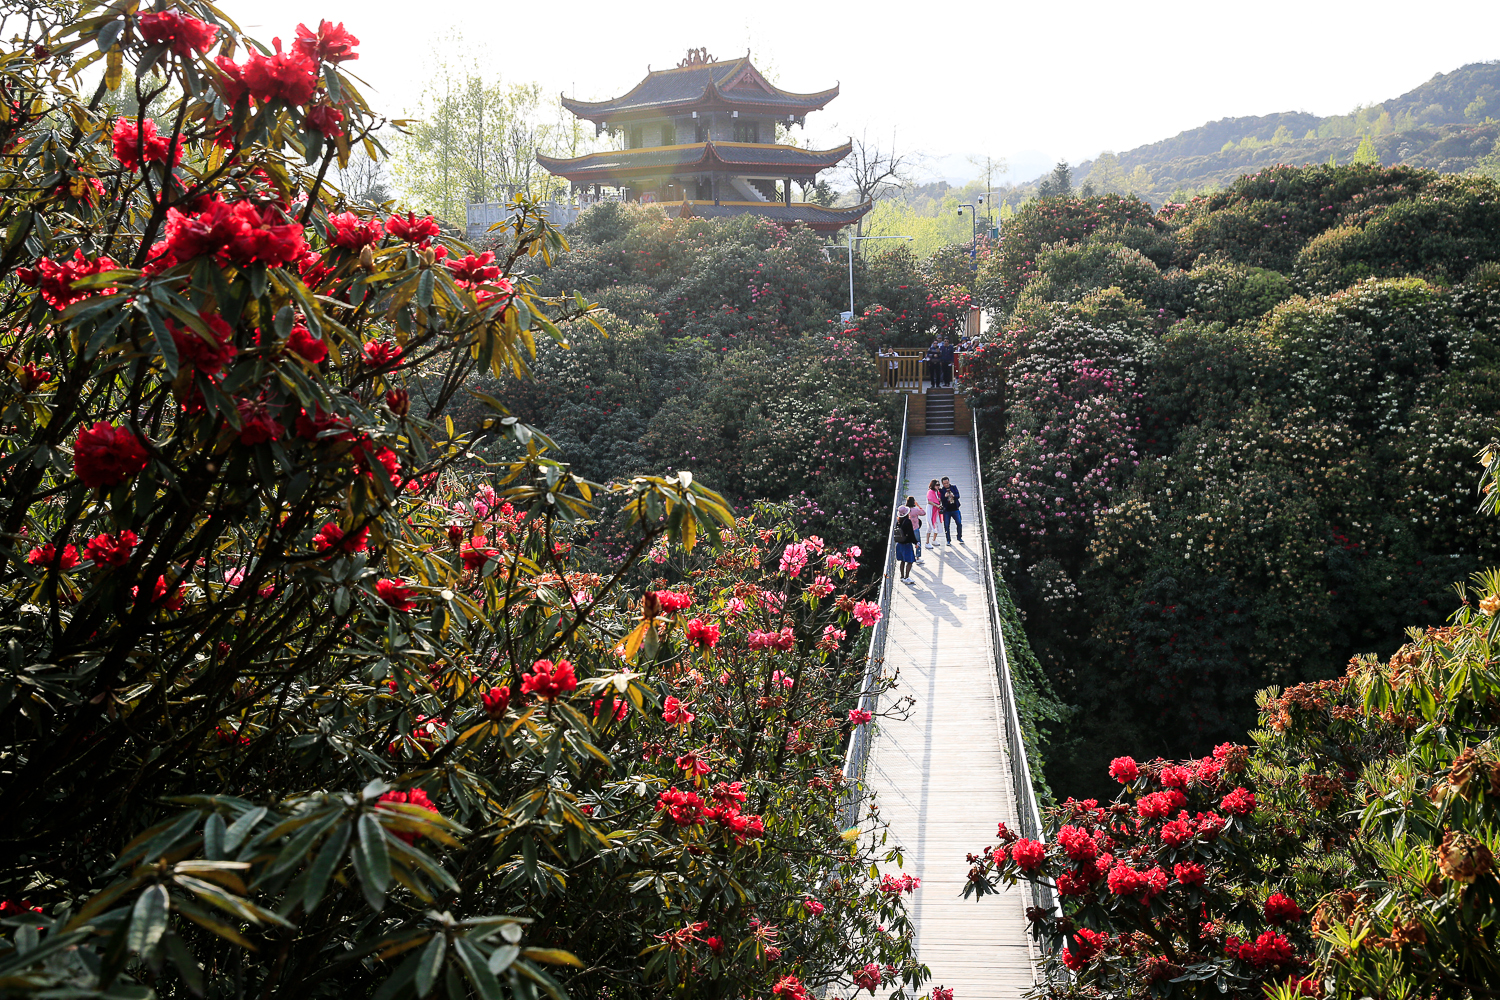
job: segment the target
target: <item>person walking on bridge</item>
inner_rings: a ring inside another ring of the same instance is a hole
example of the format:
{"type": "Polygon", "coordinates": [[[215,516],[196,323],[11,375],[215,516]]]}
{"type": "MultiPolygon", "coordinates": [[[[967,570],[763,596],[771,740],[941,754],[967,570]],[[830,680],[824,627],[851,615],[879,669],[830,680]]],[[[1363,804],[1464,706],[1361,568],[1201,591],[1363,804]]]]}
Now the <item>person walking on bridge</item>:
{"type": "Polygon", "coordinates": [[[914,503],[914,498],[908,497],[907,502],[897,509],[894,539],[896,546],[896,557],[900,572],[900,580],[910,586],[916,585],[909,577],[916,557],[915,552],[916,537],[909,514],[910,505],[914,503]]]}
{"type": "Polygon", "coordinates": [[[941,342],[939,348],[939,354],[941,385],[945,387],[951,387],[953,383],[954,347],[945,337],[941,342]]]}
{"type": "Polygon", "coordinates": [[[942,499],[939,491],[940,485],[938,479],[932,479],[929,484],[926,499],[929,510],[929,516],[927,545],[937,545],[937,535],[942,519],[942,499]]]}
{"type": "Polygon", "coordinates": [[[957,527],[959,544],[964,544],[960,497],[959,489],[951,484],[948,476],[942,477],[940,492],[944,522],[945,539],[951,546],[952,540],[952,527],[956,523],[957,527]]]}

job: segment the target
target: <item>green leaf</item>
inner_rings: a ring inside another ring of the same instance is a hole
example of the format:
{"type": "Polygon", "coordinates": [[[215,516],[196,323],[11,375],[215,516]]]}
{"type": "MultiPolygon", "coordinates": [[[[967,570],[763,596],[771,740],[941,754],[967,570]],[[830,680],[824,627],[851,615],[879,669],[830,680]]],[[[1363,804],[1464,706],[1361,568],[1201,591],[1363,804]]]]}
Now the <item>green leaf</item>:
{"type": "Polygon", "coordinates": [[[500,984],[494,973],[490,971],[487,960],[477,947],[465,938],[457,938],[454,943],[455,954],[467,977],[482,1000],[503,1000],[500,984]]]}
{"type": "Polygon", "coordinates": [[[167,916],[169,908],[169,895],[165,886],[157,884],[148,888],[138,899],[133,908],[128,933],[127,946],[131,952],[143,956],[155,948],[167,928],[167,916]]]}
{"type": "Polygon", "coordinates": [[[241,815],[225,832],[223,844],[223,850],[227,853],[235,851],[255,827],[268,813],[268,808],[261,806],[250,810],[241,815]]]}
{"type": "Polygon", "coordinates": [[[442,933],[436,933],[419,957],[415,977],[415,985],[416,993],[419,998],[425,998],[430,991],[442,966],[446,952],[446,938],[442,933]]]}
{"type": "Polygon", "coordinates": [[[173,964],[177,969],[189,991],[194,995],[200,997],[204,996],[204,982],[202,968],[180,937],[174,933],[169,933],[165,939],[167,953],[173,964]]]}
{"type": "Polygon", "coordinates": [[[488,962],[488,966],[492,972],[498,976],[511,966],[520,953],[519,946],[512,944],[504,944],[495,949],[491,954],[488,962]]]}
{"type": "Polygon", "coordinates": [[[361,815],[358,822],[359,836],[353,855],[355,869],[367,902],[377,911],[383,908],[386,893],[390,884],[390,857],[386,846],[384,830],[373,815],[366,813],[361,815]]]}
{"type": "Polygon", "coordinates": [[[204,826],[203,835],[205,855],[211,860],[220,860],[226,857],[225,845],[226,825],[221,815],[216,812],[210,815],[204,826]]]}
{"type": "Polygon", "coordinates": [[[309,914],[314,911],[326,888],[329,879],[342,859],[350,837],[352,824],[342,823],[333,829],[322,846],[309,871],[303,895],[303,910],[309,914]]]}

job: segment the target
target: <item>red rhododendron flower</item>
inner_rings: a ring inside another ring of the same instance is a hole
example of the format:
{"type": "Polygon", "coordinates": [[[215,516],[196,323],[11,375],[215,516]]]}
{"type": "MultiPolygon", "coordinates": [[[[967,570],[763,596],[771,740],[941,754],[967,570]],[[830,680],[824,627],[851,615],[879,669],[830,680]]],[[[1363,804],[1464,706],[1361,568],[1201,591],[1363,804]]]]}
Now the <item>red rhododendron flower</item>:
{"type": "Polygon", "coordinates": [[[1045,846],[1040,842],[1027,838],[1022,838],[1011,847],[1011,856],[1024,873],[1032,873],[1039,869],[1045,861],[1045,846]]]}
{"type": "Polygon", "coordinates": [[[931,1000],[953,1000],[955,990],[938,986],[933,988],[931,995],[931,1000]]]}
{"type": "Polygon", "coordinates": [[[269,56],[253,51],[241,69],[243,81],[249,93],[261,102],[280,100],[293,105],[303,105],[311,100],[318,80],[316,63],[296,48],[289,52],[281,52],[281,39],[275,38],[273,42],[275,52],[269,56]]]}
{"type": "Polygon", "coordinates": [[[1274,924],[1281,924],[1301,920],[1305,913],[1292,899],[1279,892],[1271,894],[1264,903],[1264,915],[1267,922],[1274,924]]]}
{"type": "Polygon", "coordinates": [[[317,408],[314,414],[309,415],[305,409],[301,411],[295,422],[297,436],[307,440],[328,443],[349,440],[352,436],[347,418],[334,414],[327,414],[317,408]],[[338,433],[328,433],[334,430],[338,433]]]}
{"type": "Polygon", "coordinates": [[[448,268],[456,281],[477,282],[493,281],[499,278],[500,268],[493,264],[496,255],[488,251],[477,257],[471,254],[459,260],[446,261],[444,266],[448,268]]]}
{"type": "Polygon", "coordinates": [[[552,660],[540,659],[534,662],[530,673],[523,676],[522,692],[526,694],[534,694],[546,701],[554,701],[559,695],[576,690],[577,681],[572,664],[566,660],[558,660],[554,666],[552,660]]]}
{"type": "Polygon", "coordinates": [[[593,703],[593,717],[597,720],[602,714],[606,713],[615,721],[622,721],[628,716],[630,707],[628,701],[611,697],[607,706],[604,698],[595,699],[593,703]]]}
{"type": "Polygon", "coordinates": [[[117,535],[102,533],[89,540],[85,547],[85,556],[98,566],[121,567],[128,564],[139,538],[129,529],[120,531],[117,535]]]}
{"type": "Polygon", "coordinates": [[[856,708],[849,710],[848,715],[849,722],[856,726],[868,723],[873,718],[872,713],[866,710],[856,708]]]}
{"type": "Polygon", "coordinates": [[[697,825],[702,818],[704,807],[703,800],[694,792],[675,789],[667,789],[660,792],[656,806],[656,811],[665,812],[672,822],[679,826],[688,826],[697,825]]]}
{"type": "Polygon", "coordinates": [[[1109,775],[1119,783],[1126,784],[1133,783],[1140,775],[1139,765],[1130,756],[1114,758],[1109,767],[1109,775]]]}
{"type": "MultiPolygon", "coordinates": [[[[377,801],[377,805],[381,803],[416,806],[434,813],[440,812],[422,789],[415,788],[408,791],[393,790],[382,794],[377,801]]],[[[397,838],[409,844],[413,844],[418,837],[418,833],[407,831],[392,831],[397,838]]]]}
{"type": "Polygon", "coordinates": [[[310,364],[319,364],[328,357],[327,344],[321,339],[313,336],[306,326],[299,324],[291,328],[286,345],[287,350],[310,364]]]}
{"type": "MultiPolygon", "coordinates": [[[[182,586],[181,582],[169,583],[165,576],[159,576],[153,588],[151,603],[162,607],[166,610],[174,612],[181,610],[183,602],[181,590],[182,586]]],[[[139,598],[140,587],[132,587],[132,597],[139,598]]]]}
{"type": "Polygon", "coordinates": [[[1107,884],[1111,893],[1122,896],[1131,896],[1140,893],[1146,886],[1146,881],[1143,873],[1136,870],[1125,864],[1121,863],[1112,868],[1107,877],[1107,884]]]}
{"type": "Polygon", "coordinates": [[[295,49],[311,60],[334,63],[359,59],[354,49],[360,41],[346,30],[342,22],[336,25],[326,20],[320,20],[319,28],[315,33],[304,24],[299,24],[296,30],[296,38],[293,44],[295,49]]]}
{"type": "Polygon", "coordinates": [[[362,353],[366,363],[374,367],[383,368],[394,364],[400,360],[403,352],[399,345],[387,339],[383,339],[364,344],[362,353]]]}
{"type": "Polygon", "coordinates": [[[492,547],[473,546],[462,549],[461,557],[466,570],[477,570],[483,567],[489,560],[498,558],[499,554],[498,550],[492,547]]]}
{"type": "Polygon", "coordinates": [[[1161,784],[1169,788],[1186,788],[1192,776],[1192,772],[1188,768],[1168,765],[1162,768],[1160,775],[1161,784]]]}
{"type": "Polygon", "coordinates": [[[1222,830],[1225,824],[1224,818],[1215,813],[1210,812],[1206,814],[1200,813],[1196,816],[1197,833],[1209,840],[1215,839],[1222,830]]]}
{"type": "Polygon", "coordinates": [[[334,523],[330,522],[324,524],[311,541],[317,551],[324,552],[334,549],[346,553],[361,552],[366,548],[369,528],[364,527],[355,532],[346,534],[341,527],[334,523]]]}
{"type": "Polygon", "coordinates": [[[1005,864],[1007,859],[1007,850],[1003,847],[996,847],[991,850],[990,855],[993,862],[997,867],[1005,864]]]}
{"type": "Polygon", "coordinates": [[[182,148],[180,142],[174,152],[170,137],[158,134],[158,128],[154,120],[144,118],[138,126],[136,121],[125,117],[119,117],[112,134],[112,145],[115,158],[127,169],[139,169],[143,163],[153,162],[167,164],[170,155],[172,167],[179,164],[182,156],[182,148]]]}
{"type": "Polygon", "coordinates": [[[88,260],[80,249],[75,251],[71,260],[66,258],[56,261],[46,257],[38,259],[35,267],[17,268],[16,275],[21,284],[38,289],[43,299],[55,309],[60,310],[93,294],[110,295],[116,294],[117,290],[112,288],[96,291],[86,290],[74,291],[73,286],[80,279],[96,274],[119,269],[119,264],[107,256],[101,256],[92,261],[88,260]]]}
{"type": "Polygon", "coordinates": [[[680,769],[693,776],[700,776],[707,775],[712,769],[709,762],[698,756],[696,752],[690,752],[675,758],[674,763],[680,769]]]}
{"type": "Polygon", "coordinates": [[[716,646],[720,639],[720,627],[716,624],[707,624],[697,617],[687,622],[686,631],[686,636],[689,642],[697,646],[712,648],[716,646]]]}
{"type": "Polygon", "coordinates": [[[1064,948],[1062,957],[1065,965],[1071,970],[1078,971],[1084,968],[1090,960],[1106,948],[1109,942],[1108,936],[1085,928],[1077,928],[1071,933],[1072,940],[1068,946],[1064,948]]]}
{"type": "Polygon", "coordinates": [[[378,243],[383,235],[379,220],[362,218],[353,212],[346,212],[329,216],[330,231],[328,235],[328,242],[332,246],[357,252],[367,246],[371,246],[378,243]]]}
{"type": "Polygon", "coordinates": [[[440,229],[431,215],[418,219],[413,212],[408,212],[406,216],[393,215],[387,219],[385,225],[386,231],[397,239],[415,243],[422,243],[440,235],[440,229]]]}
{"type": "Polygon", "coordinates": [[[129,479],[144,469],[147,463],[147,452],[133,432],[127,428],[115,426],[101,421],[81,430],[74,444],[74,469],[79,479],[90,488],[110,487],[129,479]]]}
{"type": "Polygon", "coordinates": [[[305,128],[316,130],[326,137],[333,137],[343,135],[345,130],[343,126],[344,116],[340,110],[328,104],[319,104],[309,108],[303,118],[303,124],[305,128]]]}
{"type": "Polygon", "coordinates": [[[1259,936],[1253,946],[1248,944],[1242,947],[1240,957],[1257,967],[1262,967],[1282,965],[1291,961],[1295,955],[1293,947],[1288,939],[1278,932],[1267,930],[1259,936]]]}
{"type": "Polygon", "coordinates": [[[803,901],[803,906],[806,912],[814,916],[821,915],[825,910],[825,906],[818,900],[809,898],[803,901]]]}
{"type": "Polygon", "coordinates": [[[278,209],[270,204],[259,210],[251,202],[238,202],[232,207],[238,226],[227,248],[228,257],[236,264],[263,263],[273,268],[297,262],[307,250],[302,225],[295,221],[279,221],[282,217],[278,209]]]}
{"type": "Polygon", "coordinates": [[[1097,856],[1098,850],[1097,844],[1089,832],[1072,825],[1065,825],[1059,830],[1056,838],[1068,857],[1075,861],[1088,861],[1097,856]]]}
{"type": "Polygon", "coordinates": [[[281,437],[284,429],[280,423],[275,420],[264,400],[251,400],[242,398],[236,401],[241,426],[238,435],[238,442],[244,445],[252,446],[275,440],[281,437]]]}
{"type": "Polygon", "coordinates": [[[225,250],[236,235],[241,225],[232,207],[216,196],[199,210],[186,215],[174,207],[167,210],[165,250],[174,261],[187,261],[199,256],[215,255],[225,250]]]}
{"type": "Polygon", "coordinates": [[[408,584],[403,581],[395,579],[383,578],[376,582],[377,595],[386,604],[399,611],[408,610],[414,606],[414,601],[408,584]]]}
{"type": "Polygon", "coordinates": [[[904,893],[911,893],[920,887],[920,879],[902,872],[899,876],[887,875],[882,875],[879,886],[880,890],[889,895],[895,896],[904,893]]]}
{"type": "Polygon", "coordinates": [[[882,612],[877,604],[866,601],[860,601],[855,604],[852,613],[855,619],[864,627],[872,627],[882,618],[882,612]]]}
{"type": "Polygon", "coordinates": [[[1066,871],[1059,874],[1056,879],[1057,892],[1063,896],[1073,896],[1082,895],[1088,892],[1091,886],[1091,880],[1082,872],[1075,873],[1066,871]]]}
{"type": "Polygon", "coordinates": [[[16,375],[22,393],[28,393],[49,383],[52,378],[52,372],[41,368],[34,363],[27,362],[16,375]]]}
{"type": "Polygon", "coordinates": [[[482,699],[486,715],[493,720],[503,719],[510,700],[510,689],[508,685],[502,685],[491,688],[482,694],[482,699]]]}
{"type": "Polygon", "coordinates": [[[881,983],[881,976],[879,966],[874,963],[868,963],[863,968],[853,971],[852,978],[857,989],[868,989],[872,997],[881,983]]]}
{"type": "Polygon", "coordinates": [[[145,13],[139,16],[138,25],[142,39],[149,44],[166,44],[173,53],[181,57],[189,57],[193,51],[205,52],[213,42],[218,32],[217,27],[175,11],[145,13]]]}
{"type": "Polygon", "coordinates": [[[191,327],[180,327],[171,320],[166,321],[167,328],[177,349],[180,361],[185,362],[210,378],[221,373],[224,368],[237,354],[237,349],[233,343],[233,331],[217,313],[201,317],[211,336],[211,342],[191,327]]]}
{"type": "Polygon", "coordinates": [[[1201,885],[1206,881],[1207,869],[1201,864],[1187,862],[1174,864],[1173,875],[1182,885],[1201,885]]]}
{"type": "Polygon", "coordinates": [[[1170,847],[1178,847],[1192,838],[1195,826],[1184,811],[1177,819],[1169,822],[1163,826],[1160,832],[1163,843],[1170,847]]]}
{"type": "Polygon", "coordinates": [[[672,613],[684,610],[691,606],[693,601],[693,594],[676,591],[661,590],[654,593],[661,612],[672,613]]]}
{"type": "Polygon", "coordinates": [[[663,719],[671,725],[688,725],[696,718],[695,714],[688,710],[688,706],[681,703],[679,699],[674,696],[667,696],[663,708],[663,719]]]}
{"type": "Polygon", "coordinates": [[[1238,787],[1224,797],[1221,803],[1221,808],[1232,815],[1241,816],[1252,813],[1256,806],[1256,799],[1254,794],[1242,787],[1238,787]]]}
{"type": "Polygon", "coordinates": [[[27,555],[26,560],[29,564],[47,567],[55,566],[61,571],[65,572],[75,567],[80,561],[75,545],[66,544],[60,552],[51,542],[37,548],[33,548],[27,555]]]}

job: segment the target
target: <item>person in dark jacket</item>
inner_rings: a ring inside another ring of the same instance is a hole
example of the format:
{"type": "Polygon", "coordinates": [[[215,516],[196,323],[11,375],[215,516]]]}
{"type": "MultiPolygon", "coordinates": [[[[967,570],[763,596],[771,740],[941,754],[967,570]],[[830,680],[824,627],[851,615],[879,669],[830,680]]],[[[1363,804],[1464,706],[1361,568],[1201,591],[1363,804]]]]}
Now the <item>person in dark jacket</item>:
{"type": "Polygon", "coordinates": [[[918,538],[909,515],[910,509],[914,504],[914,498],[909,497],[906,503],[898,508],[895,529],[894,540],[896,544],[895,552],[900,574],[900,580],[908,585],[915,586],[914,582],[909,577],[916,558],[915,549],[918,538]]]}
{"type": "Polygon", "coordinates": [[[952,386],[953,379],[954,347],[944,337],[939,347],[939,359],[941,370],[942,386],[952,386]]]}
{"type": "Polygon", "coordinates": [[[958,542],[963,545],[963,527],[959,489],[951,484],[948,477],[943,477],[941,481],[941,487],[939,491],[942,503],[945,539],[951,546],[952,540],[952,527],[956,522],[958,533],[958,542]]]}

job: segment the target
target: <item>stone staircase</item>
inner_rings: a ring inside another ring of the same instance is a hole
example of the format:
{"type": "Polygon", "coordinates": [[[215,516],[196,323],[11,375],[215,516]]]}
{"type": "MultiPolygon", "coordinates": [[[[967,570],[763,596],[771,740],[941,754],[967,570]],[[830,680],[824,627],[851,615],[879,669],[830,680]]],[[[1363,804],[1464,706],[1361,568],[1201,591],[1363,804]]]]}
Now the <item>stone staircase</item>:
{"type": "Polygon", "coordinates": [[[954,390],[950,388],[932,388],[927,389],[926,400],[925,434],[930,435],[950,435],[954,433],[955,427],[954,390]]]}

